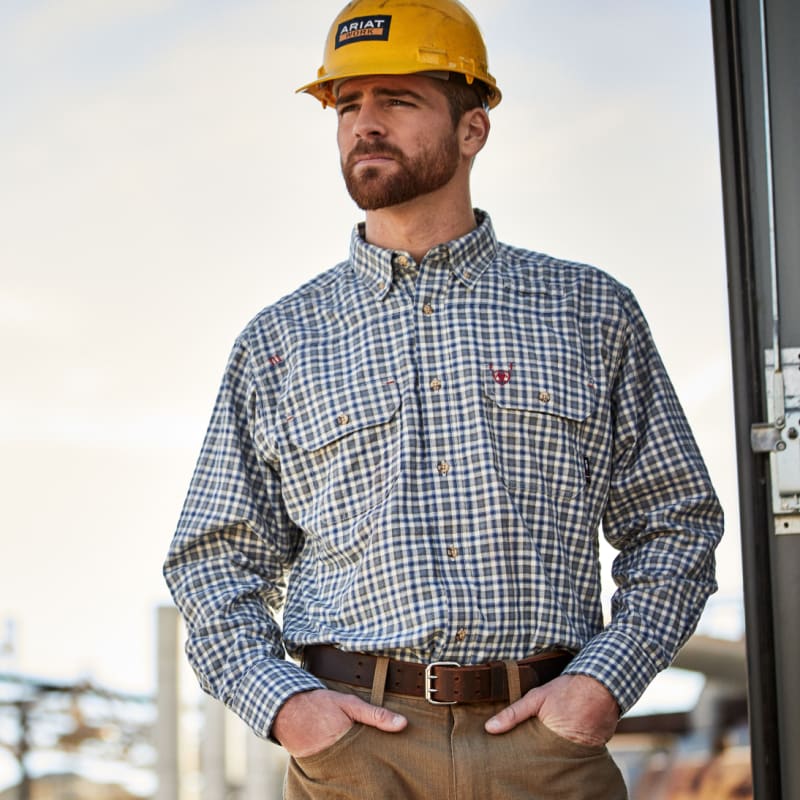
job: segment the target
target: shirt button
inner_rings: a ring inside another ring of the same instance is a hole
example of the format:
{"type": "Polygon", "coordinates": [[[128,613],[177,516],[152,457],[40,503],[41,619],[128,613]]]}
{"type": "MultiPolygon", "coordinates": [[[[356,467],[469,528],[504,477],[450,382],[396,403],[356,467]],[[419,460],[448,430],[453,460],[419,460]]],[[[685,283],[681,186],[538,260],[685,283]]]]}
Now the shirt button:
{"type": "Polygon", "coordinates": [[[458,550],[457,552],[457,547],[453,546],[448,546],[446,551],[449,558],[453,559],[457,558],[458,550]]]}
{"type": "Polygon", "coordinates": [[[427,303],[423,305],[422,311],[424,315],[431,315],[435,312],[431,304],[427,303]]]}
{"type": "Polygon", "coordinates": [[[538,398],[541,403],[549,403],[551,399],[551,396],[549,392],[545,390],[539,392],[538,398]]]}
{"type": "Polygon", "coordinates": [[[450,470],[450,465],[444,461],[440,461],[437,465],[437,469],[440,475],[444,476],[448,474],[450,470]]]}
{"type": "Polygon", "coordinates": [[[350,421],[349,415],[345,413],[342,413],[337,416],[336,421],[338,425],[342,426],[347,425],[350,421]]]}
{"type": "Polygon", "coordinates": [[[466,629],[460,628],[456,633],[455,637],[457,641],[462,642],[466,639],[468,633],[466,629]]]}
{"type": "Polygon", "coordinates": [[[432,391],[437,392],[441,390],[442,386],[442,383],[437,377],[430,382],[430,387],[432,391]]]}
{"type": "Polygon", "coordinates": [[[399,255],[396,259],[396,264],[400,267],[404,268],[408,266],[409,262],[408,258],[403,255],[399,255]]]}

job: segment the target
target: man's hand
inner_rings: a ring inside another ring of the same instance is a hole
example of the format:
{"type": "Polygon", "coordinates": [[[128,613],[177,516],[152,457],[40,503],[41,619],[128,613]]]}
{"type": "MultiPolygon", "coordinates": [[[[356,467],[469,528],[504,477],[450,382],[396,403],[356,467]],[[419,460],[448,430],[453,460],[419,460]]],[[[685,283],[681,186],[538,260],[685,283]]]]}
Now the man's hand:
{"type": "Polygon", "coordinates": [[[602,684],[590,677],[582,675],[562,675],[543,685],[530,690],[518,701],[512,704],[487,721],[485,728],[490,734],[506,733],[527,718],[538,717],[544,725],[557,734],[574,742],[591,746],[602,746],[609,740],[615,731],[619,716],[619,708],[614,698],[602,684]]]}
{"type": "Polygon", "coordinates": [[[407,719],[382,707],[374,706],[353,695],[320,689],[299,693],[289,698],[279,710],[272,727],[272,734],[293,757],[306,757],[321,752],[343,737],[355,722],[371,726],[387,732],[397,732],[406,727],[407,719]]]}

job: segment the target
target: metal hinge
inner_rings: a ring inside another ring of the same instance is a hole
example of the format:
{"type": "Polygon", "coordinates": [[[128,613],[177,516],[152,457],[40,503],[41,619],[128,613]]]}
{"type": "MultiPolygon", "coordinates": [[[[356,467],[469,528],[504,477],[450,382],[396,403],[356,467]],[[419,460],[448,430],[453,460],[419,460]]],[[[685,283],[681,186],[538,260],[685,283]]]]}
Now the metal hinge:
{"type": "Polygon", "coordinates": [[[780,350],[781,356],[776,363],[775,350],[766,350],[765,363],[768,414],[772,422],[754,424],[751,429],[751,447],[755,453],[769,453],[770,459],[772,502],[776,533],[800,533],[800,348],[789,348],[780,350]]]}

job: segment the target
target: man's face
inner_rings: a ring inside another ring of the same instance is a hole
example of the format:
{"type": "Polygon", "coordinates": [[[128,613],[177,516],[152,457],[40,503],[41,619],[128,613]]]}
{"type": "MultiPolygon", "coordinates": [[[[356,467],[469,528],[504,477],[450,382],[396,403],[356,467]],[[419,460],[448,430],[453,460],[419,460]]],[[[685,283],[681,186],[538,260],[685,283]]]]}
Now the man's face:
{"type": "Polygon", "coordinates": [[[349,79],[337,91],[338,139],[343,174],[348,191],[359,207],[365,210],[374,210],[404,203],[443,187],[452,179],[460,163],[460,151],[445,95],[434,83],[434,78],[411,76],[374,76],[349,79]]]}

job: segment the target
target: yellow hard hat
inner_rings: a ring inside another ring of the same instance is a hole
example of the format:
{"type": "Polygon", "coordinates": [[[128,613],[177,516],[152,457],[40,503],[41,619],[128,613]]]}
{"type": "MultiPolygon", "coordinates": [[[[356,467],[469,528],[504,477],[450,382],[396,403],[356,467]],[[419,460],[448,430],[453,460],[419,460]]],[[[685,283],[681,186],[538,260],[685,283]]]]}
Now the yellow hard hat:
{"type": "Polygon", "coordinates": [[[501,95],[494,77],[489,73],[486,48],[477,23],[468,10],[457,0],[352,0],[340,13],[331,26],[326,42],[323,64],[318,70],[317,79],[296,90],[308,93],[319,99],[324,106],[335,106],[333,82],[347,78],[370,75],[397,75],[417,73],[459,73],[471,84],[477,79],[483,86],[490,109],[500,103],[501,95]]]}

